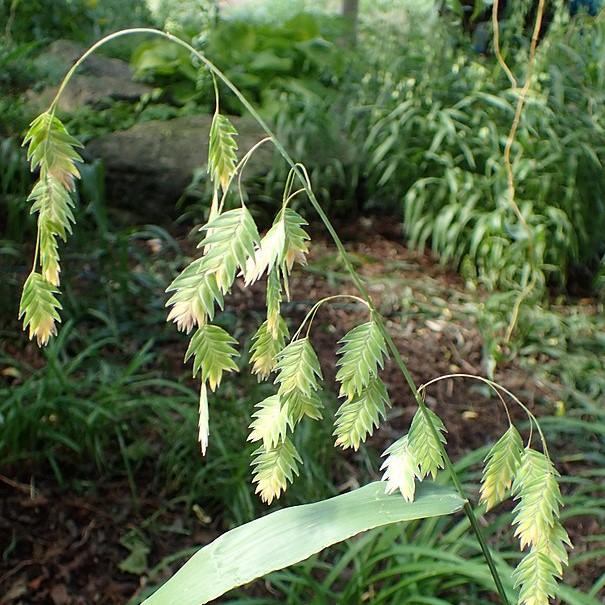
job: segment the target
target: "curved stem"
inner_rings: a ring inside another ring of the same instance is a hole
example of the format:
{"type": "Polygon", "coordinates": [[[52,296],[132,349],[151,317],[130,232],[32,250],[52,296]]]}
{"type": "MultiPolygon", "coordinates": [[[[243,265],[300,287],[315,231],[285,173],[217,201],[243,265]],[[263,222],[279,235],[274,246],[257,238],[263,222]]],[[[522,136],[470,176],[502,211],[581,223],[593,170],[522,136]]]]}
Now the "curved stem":
{"type": "Polygon", "coordinates": [[[465,491],[452,463],[441,441],[437,430],[432,421],[425,403],[417,388],[413,378],[396,345],[386,327],[384,319],[375,306],[361,277],[356,271],[340,238],[314,193],[306,170],[295,162],[260,114],[228,77],[208,59],[191,45],[172,34],[151,28],[134,28],[110,34],[96,43],[75,63],[66,76],[59,88],[51,106],[53,111],[60,96],[71,77],[81,63],[98,48],[113,39],[129,34],[142,33],[161,36],[185,48],[199,59],[236,97],[273,142],[275,147],[303,186],[312,205],[332,238],[352,281],[362,298],[376,318],[378,326],[395,361],[410,389],[427,423],[444,459],[446,468],[456,490],[465,501],[463,509],[476,536],[500,597],[504,605],[508,605],[508,598],[490,551],[476,518],[474,510],[467,497],[465,491]]]}
{"type": "MultiPolygon", "coordinates": [[[[503,386],[496,382],[480,376],[463,373],[453,373],[437,377],[420,386],[418,391],[422,391],[431,385],[445,379],[458,378],[473,379],[485,383],[497,393],[502,392],[512,399],[516,404],[524,410],[530,422],[530,432],[534,424],[541,439],[541,441],[545,456],[550,459],[548,450],[546,440],[536,416],[528,409],[526,405],[521,402],[517,396],[503,386]]],[[[505,403],[506,408],[509,421],[512,421],[505,403]]],[[[531,440],[531,432],[530,434],[530,442],[531,440]]]]}
{"type": "Polygon", "coordinates": [[[487,384],[497,396],[502,404],[505,410],[509,424],[513,424],[508,407],[498,388],[491,381],[480,376],[475,376],[475,375],[455,373],[456,374],[449,374],[441,375],[421,385],[418,390],[421,392],[425,391],[428,387],[439,382],[447,379],[460,378],[472,378],[487,384]]]}
{"type": "Polygon", "coordinates": [[[367,301],[357,296],[349,294],[340,294],[338,295],[334,295],[323,298],[314,304],[309,311],[301,323],[295,334],[293,336],[291,340],[296,340],[306,323],[310,319],[307,335],[308,337],[311,325],[318,310],[324,303],[341,298],[347,298],[355,300],[363,304],[369,308],[367,301]]]}

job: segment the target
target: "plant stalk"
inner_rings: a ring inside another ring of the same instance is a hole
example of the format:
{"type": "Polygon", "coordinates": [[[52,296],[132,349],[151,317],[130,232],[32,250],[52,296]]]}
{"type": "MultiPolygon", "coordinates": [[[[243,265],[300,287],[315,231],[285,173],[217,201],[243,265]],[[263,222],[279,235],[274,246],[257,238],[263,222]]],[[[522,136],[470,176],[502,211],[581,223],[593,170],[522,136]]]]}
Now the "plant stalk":
{"type": "Polygon", "coordinates": [[[263,118],[237,87],[229,80],[225,74],[200,52],[183,40],[167,32],[150,28],[133,28],[113,33],[100,40],[78,60],[66,75],[51,105],[51,112],[55,109],[59,98],[78,66],[97,48],[113,39],[126,35],[141,33],[161,36],[185,48],[195,56],[216,76],[226,85],[265,132],[301,183],[311,203],[333,240],[353,283],[377,320],[379,328],[394,359],[428,424],[435,440],[439,447],[449,475],[456,490],[465,501],[463,508],[478,541],[503,605],[509,605],[508,598],[487,543],[478,524],[473,508],[467,497],[461,482],[432,422],[426,405],[416,386],[413,378],[397,347],[385,325],[384,319],[375,306],[367,288],[351,262],[345,247],[314,193],[305,173],[298,164],[294,161],[263,118]]]}

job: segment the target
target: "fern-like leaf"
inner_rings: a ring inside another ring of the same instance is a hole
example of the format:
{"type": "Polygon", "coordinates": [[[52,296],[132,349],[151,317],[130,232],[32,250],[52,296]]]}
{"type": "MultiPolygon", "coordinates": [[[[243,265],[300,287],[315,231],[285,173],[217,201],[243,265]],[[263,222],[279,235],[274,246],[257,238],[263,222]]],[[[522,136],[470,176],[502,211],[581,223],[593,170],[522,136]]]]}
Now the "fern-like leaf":
{"type": "Polygon", "coordinates": [[[298,464],[303,462],[290,439],[286,438],[282,442],[267,451],[262,446],[254,452],[252,464],[254,468],[253,475],[253,482],[257,484],[256,493],[260,493],[261,499],[268,504],[279,497],[287,489],[287,485],[293,481],[294,477],[298,475],[298,464]]]}
{"type": "Polygon", "coordinates": [[[216,274],[216,280],[223,293],[228,293],[235,278],[237,269],[245,270],[248,259],[254,256],[255,246],[259,240],[258,230],[250,213],[246,207],[242,207],[225,212],[206,225],[202,229],[206,231],[206,235],[199,246],[205,249],[206,253],[203,258],[203,269],[207,274],[216,274]]]}
{"type": "Polygon", "coordinates": [[[253,415],[253,420],[249,427],[251,431],[248,437],[248,441],[254,442],[262,440],[265,450],[269,450],[275,447],[286,438],[288,423],[288,408],[287,403],[283,403],[280,399],[279,395],[275,394],[256,404],[257,411],[253,415]]]}
{"type": "Polygon", "coordinates": [[[194,378],[201,371],[202,382],[207,383],[213,392],[219,386],[224,372],[237,371],[238,368],[233,359],[239,354],[233,346],[237,342],[227,332],[218,326],[207,324],[198,329],[191,340],[185,356],[185,362],[194,356],[193,373],[194,378]]]}
{"type": "MultiPolygon", "coordinates": [[[[409,433],[409,448],[420,469],[419,479],[422,479],[430,474],[435,479],[438,470],[444,467],[444,462],[439,443],[435,438],[426,418],[422,410],[418,409],[412,421],[409,433]]],[[[427,415],[437,431],[440,442],[445,444],[446,440],[443,434],[446,430],[444,425],[440,418],[431,410],[426,408],[427,415]]]]}
{"type": "Polygon", "coordinates": [[[47,281],[38,272],[32,272],[28,277],[24,285],[20,302],[19,319],[23,318],[23,330],[29,328],[29,335],[30,341],[35,336],[39,347],[47,344],[51,336],[56,335],[56,322],[60,322],[59,311],[61,306],[55,295],[58,291],[54,285],[47,281]]]}
{"type": "Polygon", "coordinates": [[[287,405],[288,413],[288,423],[292,431],[296,426],[305,416],[313,420],[318,420],[322,419],[322,410],[324,406],[318,394],[314,392],[307,395],[299,391],[293,391],[284,396],[284,400],[287,405]]]}
{"type": "Polygon", "coordinates": [[[266,379],[270,374],[275,366],[278,354],[284,347],[286,339],[289,333],[285,322],[280,315],[277,324],[277,334],[275,335],[269,331],[268,325],[268,321],[263,322],[252,339],[251,351],[252,373],[256,374],[259,380],[266,379]]]}
{"type": "Polygon", "coordinates": [[[278,356],[276,367],[277,375],[275,383],[279,384],[279,394],[284,396],[294,391],[310,396],[313,392],[319,389],[319,382],[322,378],[319,360],[308,338],[302,338],[292,342],[285,347],[278,356]]]}
{"type": "Polygon", "coordinates": [[[345,396],[350,399],[361,393],[371,380],[377,376],[378,368],[382,368],[387,349],[383,336],[376,321],[371,320],[354,328],[345,335],[340,342],[342,346],[338,352],[341,357],[336,364],[340,366],[335,379],[341,383],[340,396],[345,396]]]}
{"type": "Polygon", "coordinates": [[[80,175],[75,162],[82,162],[81,156],[77,153],[76,148],[83,147],[81,143],[69,134],[60,120],[49,112],[45,112],[39,116],[31,123],[23,144],[28,146],[27,158],[31,165],[32,171],[39,167],[43,180],[49,175],[55,178],[68,190],[72,190],[74,178],[79,178],[80,175]]]}
{"type": "Polygon", "coordinates": [[[208,171],[215,186],[220,185],[225,192],[231,178],[235,172],[237,160],[236,152],[238,148],[235,136],[238,134],[236,129],[227,117],[217,112],[214,115],[210,131],[209,144],[208,171]]]}
{"type": "Polygon", "coordinates": [[[514,477],[520,465],[523,451],[523,445],[521,437],[515,427],[512,424],[504,434],[490,450],[485,459],[486,464],[484,469],[481,486],[481,495],[480,500],[486,504],[486,509],[489,510],[504,500],[508,494],[514,477]]]}
{"type": "Polygon", "coordinates": [[[386,409],[390,404],[386,388],[380,379],[375,376],[360,394],[342,404],[336,413],[335,427],[336,445],[345,448],[351,447],[356,451],[360,445],[367,437],[372,435],[374,429],[378,427],[381,419],[385,417],[386,409]]]}
{"type": "Polygon", "coordinates": [[[386,459],[380,469],[385,471],[382,480],[387,483],[385,490],[389,494],[399,490],[406,501],[411,502],[414,500],[415,492],[415,479],[419,472],[418,465],[410,451],[408,435],[405,435],[390,446],[382,455],[386,459]]]}
{"type": "Polygon", "coordinates": [[[181,272],[165,291],[174,293],[165,305],[168,307],[172,307],[168,315],[167,321],[174,321],[177,325],[178,329],[189,333],[194,326],[202,326],[213,319],[215,311],[215,305],[222,309],[224,301],[222,292],[218,286],[215,275],[204,273],[203,257],[194,261],[181,272]]]}

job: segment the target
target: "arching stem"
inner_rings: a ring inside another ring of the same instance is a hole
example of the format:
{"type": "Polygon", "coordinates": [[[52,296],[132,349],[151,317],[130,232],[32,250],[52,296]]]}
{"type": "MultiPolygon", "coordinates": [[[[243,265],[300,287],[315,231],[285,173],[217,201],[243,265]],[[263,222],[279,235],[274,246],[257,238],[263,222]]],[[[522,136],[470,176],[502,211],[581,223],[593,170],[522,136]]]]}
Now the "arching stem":
{"type": "Polygon", "coordinates": [[[60,96],[80,64],[98,48],[109,41],[119,37],[138,33],[155,35],[168,39],[185,48],[195,56],[233,93],[272,141],[275,147],[291,169],[292,173],[299,179],[312,205],[332,238],[353,283],[376,319],[381,332],[396,364],[404,377],[430,429],[436,444],[438,444],[449,475],[456,490],[465,501],[464,511],[476,536],[502,602],[505,605],[509,605],[507,595],[488,546],[477,521],[473,508],[469,501],[451,460],[442,444],[437,430],[432,421],[425,403],[415,384],[414,380],[397,347],[386,327],[384,319],[375,306],[361,277],[356,271],[340,238],[313,192],[308,175],[303,167],[295,162],[259,113],[238,88],[228,79],[226,75],[201,53],[183,40],[167,32],[150,28],[132,28],[111,34],[100,40],[84,53],[69,71],[60,86],[50,108],[53,115],[60,96]]]}

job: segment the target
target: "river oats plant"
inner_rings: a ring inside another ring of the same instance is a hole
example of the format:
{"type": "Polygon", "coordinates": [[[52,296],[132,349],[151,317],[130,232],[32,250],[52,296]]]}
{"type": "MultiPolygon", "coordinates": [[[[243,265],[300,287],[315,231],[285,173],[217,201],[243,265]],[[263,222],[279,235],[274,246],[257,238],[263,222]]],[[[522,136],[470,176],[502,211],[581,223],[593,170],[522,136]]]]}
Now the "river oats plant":
{"type": "Polygon", "coordinates": [[[366,307],[368,320],[349,331],[339,343],[337,379],[341,404],[336,413],[334,435],[336,447],[358,449],[384,419],[392,402],[379,373],[390,356],[402,373],[419,405],[408,432],[384,451],[384,480],[324,502],[281,510],[225,534],[193,557],[178,574],[149,599],[148,603],[205,603],[235,586],[305,558],[327,546],[369,528],[395,522],[451,513],[463,509],[480,545],[502,602],[507,604],[517,586],[519,604],[546,605],[555,594],[567,559],[569,539],[559,520],[561,499],[557,475],[537,420],[515,396],[488,379],[462,375],[442,376],[417,388],[360,276],[355,272],[340,239],[315,196],[305,168],[293,160],[245,97],[206,57],[170,33],[140,28],[111,34],[90,48],[69,71],[49,109],[33,121],[25,139],[31,167],[39,176],[29,198],[39,221],[33,268],[24,285],[19,312],[30,337],[43,347],[55,333],[60,319],[59,291],[61,270],[59,240],[66,240],[74,223],[74,193],[80,159],[78,141],[71,137],[55,114],[58,99],[76,69],[99,46],[121,35],[143,33],[161,36],[184,47],[209,70],[215,84],[216,108],[210,132],[208,169],[214,192],[208,222],[200,230],[199,255],[169,284],[168,319],[191,337],[184,359],[193,363],[193,375],[200,380],[199,441],[203,455],[209,446],[211,393],[219,387],[225,374],[237,371],[237,340],[213,322],[237,278],[247,286],[264,279],[266,283],[266,318],[252,338],[251,371],[262,381],[274,375],[274,393],[255,405],[248,440],[259,445],[253,454],[252,473],[257,492],[268,505],[281,496],[300,471],[303,462],[292,437],[302,422],[322,420],[322,369],[312,341],[312,323],[319,308],[342,296],[325,297],[314,305],[291,338],[279,304],[289,296],[289,284],[296,264],[305,264],[310,242],[305,218],[289,206],[294,197],[305,194],[335,242],[360,296],[343,295],[366,307]],[[527,413],[531,429],[526,445],[512,422],[486,457],[480,495],[482,505],[487,511],[511,496],[515,500],[514,525],[524,556],[511,577],[505,576],[506,566],[496,566],[470,502],[446,452],[446,428],[440,417],[425,404],[424,393],[433,382],[453,378],[479,379],[493,390],[508,413],[507,401],[520,405],[527,413]],[[241,172],[258,146],[271,142],[290,167],[281,206],[270,229],[261,237],[242,195],[241,172]],[[219,81],[230,89],[268,135],[238,160],[235,127],[220,110],[219,81]],[[429,484],[441,469],[447,469],[455,490],[429,484]],[[240,204],[226,211],[225,199],[237,182],[240,204]],[[540,451],[532,446],[532,435],[540,436],[540,451]]]}

